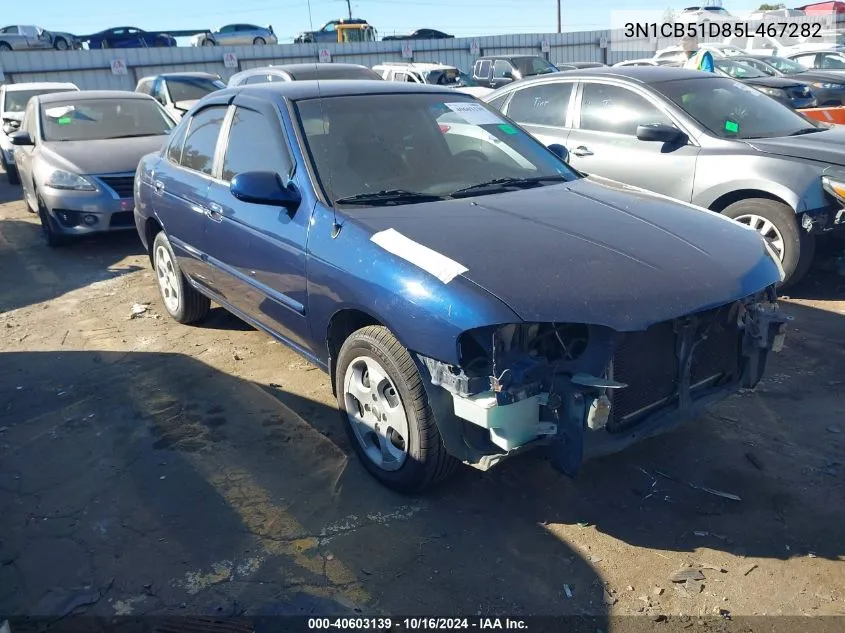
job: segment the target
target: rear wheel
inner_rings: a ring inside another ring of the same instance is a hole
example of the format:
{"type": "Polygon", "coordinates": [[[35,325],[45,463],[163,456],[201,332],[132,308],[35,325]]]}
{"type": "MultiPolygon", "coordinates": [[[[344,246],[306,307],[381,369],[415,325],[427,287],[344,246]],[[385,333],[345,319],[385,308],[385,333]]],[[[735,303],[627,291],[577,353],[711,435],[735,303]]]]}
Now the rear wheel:
{"type": "Polygon", "coordinates": [[[446,478],[454,471],[457,461],[446,452],[418,370],[409,353],[386,327],[369,326],[352,333],[340,349],[335,375],[338,407],[356,454],[366,469],[384,485],[401,492],[418,492],[446,478]]]}
{"type": "Polygon", "coordinates": [[[205,46],[215,46],[215,42],[211,39],[207,38],[203,40],[202,45],[205,46]]]}
{"type": "Polygon", "coordinates": [[[785,288],[798,282],[809,270],[815,251],[815,237],[799,227],[797,216],[793,209],[784,203],[767,199],[747,199],[731,204],[723,211],[724,215],[755,229],[764,237],[780,259],[786,277],[781,287],[785,288]]]}
{"type": "Polygon", "coordinates": [[[185,277],[180,268],[171,246],[164,232],[160,231],[156,236],[153,243],[153,264],[163,303],[168,314],[177,321],[184,324],[189,324],[200,320],[206,316],[210,308],[210,300],[191,286],[185,277]]]}
{"type": "Polygon", "coordinates": [[[68,42],[63,38],[57,38],[53,46],[58,50],[68,50],[69,46],[68,42]]]}
{"type": "Polygon", "coordinates": [[[254,45],[262,45],[266,44],[266,42],[264,38],[260,37],[256,37],[253,42],[254,45]]]}
{"type": "Polygon", "coordinates": [[[8,43],[4,42],[0,42],[0,51],[10,51],[13,49],[12,48],[8,43]]]}

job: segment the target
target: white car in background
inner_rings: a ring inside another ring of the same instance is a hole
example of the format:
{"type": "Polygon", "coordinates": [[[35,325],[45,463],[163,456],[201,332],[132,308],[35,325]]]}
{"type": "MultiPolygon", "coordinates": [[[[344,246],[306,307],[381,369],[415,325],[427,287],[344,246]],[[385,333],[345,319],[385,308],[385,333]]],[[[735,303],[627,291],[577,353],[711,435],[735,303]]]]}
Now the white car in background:
{"type": "Polygon", "coordinates": [[[617,63],[613,64],[614,67],[637,66],[658,66],[662,64],[658,62],[651,58],[641,58],[639,59],[634,59],[622,61],[617,63]]]}
{"type": "MultiPolygon", "coordinates": [[[[686,56],[681,45],[674,45],[658,50],[651,59],[659,65],[678,63],[682,63],[686,60],[686,56]]],[[[709,43],[700,45],[700,49],[709,51],[715,57],[727,57],[746,54],[749,52],[738,47],[727,44],[713,44],[709,43]]]]}
{"type": "Polygon", "coordinates": [[[19,179],[14,159],[13,146],[8,136],[19,130],[26,107],[31,97],[38,95],[56,92],[80,91],[77,85],[67,82],[33,82],[29,83],[8,84],[0,86],[0,135],[0,161],[10,184],[19,184],[19,179]]]}
{"type": "Polygon", "coordinates": [[[675,23],[692,23],[697,24],[701,23],[729,21],[738,19],[722,7],[710,6],[695,6],[685,8],[681,13],[674,17],[675,23]]]}

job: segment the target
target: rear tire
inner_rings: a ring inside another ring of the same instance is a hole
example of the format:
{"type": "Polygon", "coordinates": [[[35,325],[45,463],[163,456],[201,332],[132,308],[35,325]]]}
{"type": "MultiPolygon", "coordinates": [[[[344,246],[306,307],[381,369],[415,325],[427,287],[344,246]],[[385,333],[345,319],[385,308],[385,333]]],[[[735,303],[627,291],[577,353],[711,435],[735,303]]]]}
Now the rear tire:
{"type": "Polygon", "coordinates": [[[419,371],[409,353],[386,327],[380,326],[367,326],[350,335],[340,349],[334,378],[340,414],[355,452],[364,467],[385,486],[403,493],[419,492],[447,478],[453,473],[458,461],[446,452],[419,371]]]}
{"type": "Polygon", "coordinates": [[[265,45],[266,43],[265,39],[261,37],[256,37],[253,42],[253,45],[265,45]]]}
{"type": "Polygon", "coordinates": [[[69,46],[68,42],[63,38],[57,38],[54,44],[55,50],[68,50],[69,46]]]}
{"type": "Polygon", "coordinates": [[[799,225],[795,211],[784,203],[768,199],[753,198],[736,202],[728,206],[722,213],[726,216],[747,225],[751,225],[765,233],[765,237],[780,256],[785,278],[780,287],[785,288],[792,286],[802,279],[808,271],[813,260],[815,249],[815,236],[803,230],[799,225]]]}
{"type": "Polygon", "coordinates": [[[216,43],[211,39],[207,38],[203,40],[202,45],[202,46],[207,47],[212,47],[216,45],[216,43]]]}
{"type": "Polygon", "coordinates": [[[0,42],[0,52],[7,52],[12,50],[12,48],[8,43],[4,42],[0,42]]]}
{"type": "Polygon", "coordinates": [[[188,324],[196,322],[204,318],[210,310],[210,300],[190,285],[182,272],[168,239],[163,230],[156,234],[152,247],[153,265],[164,307],[170,316],[179,323],[188,324]]]}

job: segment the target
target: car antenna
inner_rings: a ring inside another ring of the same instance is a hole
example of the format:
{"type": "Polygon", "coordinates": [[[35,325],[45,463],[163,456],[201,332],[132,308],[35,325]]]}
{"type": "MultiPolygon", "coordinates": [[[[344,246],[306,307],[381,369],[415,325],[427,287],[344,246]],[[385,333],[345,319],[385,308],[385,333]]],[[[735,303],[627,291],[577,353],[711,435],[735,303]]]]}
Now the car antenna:
{"type": "MultiPolygon", "coordinates": [[[[321,81],[318,75],[316,78],[318,94],[318,101],[320,105],[321,121],[324,133],[326,132],[326,122],[325,113],[323,107],[323,99],[321,93],[321,81]]],[[[338,222],[336,210],[333,201],[330,201],[333,217],[332,229],[331,234],[332,239],[337,238],[342,227],[338,222]]],[[[309,23],[309,30],[314,31],[311,7],[311,1],[307,0],[308,15],[309,23]]],[[[333,191],[333,176],[330,162],[329,166],[330,168],[328,176],[329,186],[328,188],[330,192],[333,191]]],[[[319,44],[315,38],[313,42],[317,59],[319,59],[319,44]]]]}

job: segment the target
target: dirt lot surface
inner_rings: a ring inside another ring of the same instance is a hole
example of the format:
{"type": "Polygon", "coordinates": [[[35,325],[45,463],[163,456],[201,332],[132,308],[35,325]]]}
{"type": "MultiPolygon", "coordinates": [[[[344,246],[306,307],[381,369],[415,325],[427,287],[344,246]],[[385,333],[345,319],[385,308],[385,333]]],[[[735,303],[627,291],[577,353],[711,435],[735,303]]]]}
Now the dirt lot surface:
{"type": "Polygon", "coordinates": [[[766,381],[756,390],[730,399],[700,421],[615,456],[588,464],[576,482],[558,474],[539,458],[526,456],[484,474],[466,468],[444,489],[419,497],[401,497],[373,482],[353,456],[334,404],[327,377],[279,344],[216,307],[202,326],[180,326],[165,315],[150,268],[134,232],[50,250],[40,243],[38,222],[3,179],[0,199],[0,614],[62,615],[73,611],[104,615],[176,613],[195,614],[375,613],[406,614],[693,614],[844,614],[845,602],[845,278],[824,269],[825,258],[785,304],[793,319],[785,351],[772,360],[766,381]],[[701,581],[673,583],[669,576],[678,570],[701,571],[701,581]],[[717,496],[693,485],[728,492],[741,500],[717,496]],[[133,319],[133,303],[149,307],[133,319]]]}

